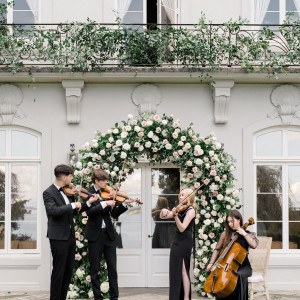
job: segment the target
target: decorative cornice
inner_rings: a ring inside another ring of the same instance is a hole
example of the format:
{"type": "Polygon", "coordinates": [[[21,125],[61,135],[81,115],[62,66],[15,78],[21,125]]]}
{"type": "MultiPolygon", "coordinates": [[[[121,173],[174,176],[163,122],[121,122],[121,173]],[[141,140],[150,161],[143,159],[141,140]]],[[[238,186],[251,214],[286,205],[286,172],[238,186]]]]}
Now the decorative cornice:
{"type": "Polygon", "coordinates": [[[14,117],[19,116],[17,112],[18,108],[21,104],[23,100],[23,94],[21,90],[16,86],[8,84],[2,84],[4,85],[0,85],[0,114],[3,126],[4,125],[8,125],[13,124],[14,117]]]}
{"type": "Polygon", "coordinates": [[[291,125],[293,118],[300,118],[300,112],[297,108],[300,102],[300,95],[299,90],[296,86],[285,84],[287,85],[282,85],[275,88],[272,92],[270,96],[271,103],[275,106],[275,110],[267,116],[272,119],[276,118],[280,118],[282,125],[291,125]]]}
{"type": "Polygon", "coordinates": [[[214,112],[214,116],[215,124],[226,124],[228,121],[229,101],[230,99],[230,91],[231,89],[234,85],[234,81],[228,80],[219,80],[215,82],[213,89],[214,112]]]}
{"type": "Polygon", "coordinates": [[[70,124],[79,124],[80,122],[81,117],[80,110],[80,104],[82,96],[82,89],[84,86],[84,81],[82,80],[64,80],[63,79],[62,84],[65,89],[66,102],[67,106],[67,122],[70,124]]]}
{"type": "Polygon", "coordinates": [[[153,84],[146,83],[146,84],[139,85],[133,89],[131,99],[132,97],[132,101],[137,107],[139,114],[142,115],[145,113],[155,114],[157,110],[157,106],[161,103],[162,99],[161,91],[160,91],[159,87],[153,84]]]}

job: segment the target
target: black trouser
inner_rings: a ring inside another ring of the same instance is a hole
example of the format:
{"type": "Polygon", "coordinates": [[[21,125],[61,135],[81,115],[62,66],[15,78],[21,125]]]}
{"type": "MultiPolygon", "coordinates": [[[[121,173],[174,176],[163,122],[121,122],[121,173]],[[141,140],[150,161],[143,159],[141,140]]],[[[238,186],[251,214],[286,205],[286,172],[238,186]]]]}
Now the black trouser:
{"type": "Polygon", "coordinates": [[[118,287],[117,268],[116,246],[114,241],[111,241],[108,237],[107,232],[100,229],[101,231],[99,236],[97,240],[88,242],[88,249],[90,265],[90,273],[93,292],[95,300],[102,300],[103,298],[101,294],[100,285],[100,278],[99,274],[100,268],[100,263],[103,252],[107,264],[109,284],[110,300],[117,300],[119,295],[118,287]]]}
{"type": "Polygon", "coordinates": [[[73,272],[75,257],[76,246],[75,239],[70,232],[69,240],[50,240],[50,244],[53,260],[53,267],[51,276],[50,295],[50,300],[65,300],[68,292],[69,286],[73,272]]]}

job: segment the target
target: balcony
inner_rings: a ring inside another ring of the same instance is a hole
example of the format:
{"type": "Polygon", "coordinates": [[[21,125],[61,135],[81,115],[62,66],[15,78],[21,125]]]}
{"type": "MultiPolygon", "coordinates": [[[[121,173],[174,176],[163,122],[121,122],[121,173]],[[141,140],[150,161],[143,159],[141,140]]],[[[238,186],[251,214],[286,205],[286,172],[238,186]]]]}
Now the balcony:
{"type": "Polygon", "coordinates": [[[0,24],[0,72],[49,72],[53,73],[76,72],[90,73],[117,72],[185,72],[192,73],[199,72],[204,80],[212,72],[258,72],[267,73],[272,76],[283,72],[298,73],[300,69],[300,22],[264,26],[255,24],[245,24],[241,21],[222,24],[207,24],[201,18],[198,24],[160,24],[156,25],[146,24],[98,24],[93,22],[62,24],[0,24]]]}

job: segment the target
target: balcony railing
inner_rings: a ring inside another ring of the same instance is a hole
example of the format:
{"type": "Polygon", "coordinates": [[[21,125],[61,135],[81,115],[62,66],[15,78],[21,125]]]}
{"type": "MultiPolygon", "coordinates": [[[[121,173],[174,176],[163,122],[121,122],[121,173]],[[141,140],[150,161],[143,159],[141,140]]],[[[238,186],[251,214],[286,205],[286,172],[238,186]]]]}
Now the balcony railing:
{"type": "Polygon", "coordinates": [[[246,71],[263,70],[273,73],[300,67],[300,22],[289,24],[263,26],[259,24],[244,24],[236,22],[230,22],[223,24],[206,24],[200,20],[199,24],[155,24],[98,24],[93,22],[62,24],[0,24],[0,66],[2,70],[8,68],[15,72],[22,69],[35,68],[50,68],[61,71],[65,70],[80,71],[104,71],[112,68],[117,69],[138,68],[183,68],[192,71],[202,69],[214,71],[229,68],[245,69],[246,71]]]}

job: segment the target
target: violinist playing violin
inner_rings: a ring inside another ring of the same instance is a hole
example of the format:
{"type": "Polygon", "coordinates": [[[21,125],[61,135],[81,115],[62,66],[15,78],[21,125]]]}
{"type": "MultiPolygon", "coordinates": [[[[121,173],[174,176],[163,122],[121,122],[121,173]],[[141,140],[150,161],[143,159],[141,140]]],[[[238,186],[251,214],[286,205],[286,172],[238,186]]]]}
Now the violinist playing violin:
{"type": "Polygon", "coordinates": [[[164,219],[174,218],[177,226],[177,229],[174,240],[171,247],[170,256],[169,281],[170,282],[169,297],[170,300],[186,300],[191,299],[191,292],[190,269],[191,252],[194,245],[193,231],[197,207],[198,206],[194,203],[195,195],[194,190],[187,188],[180,190],[179,199],[180,204],[171,211],[165,208],[161,209],[160,218],[164,219]]]}
{"type": "Polygon", "coordinates": [[[107,184],[109,176],[104,170],[98,169],[93,172],[91,178],[94,185],[87,190],[92,194],[97,193],[100,201],[94,202],[92,203],[87,211],[88,219],[85,232],[85,237],[88,241],[88,248],[90,267],[90,273],[93,292],[95,300],[99,300],[103,298],[100,288],[100,277],[99,275],[101,258],[103,253],[106,260],[108,272],[110,299],[117,300],[119,295],[118,284],[116,258],[116,233],[113,226],[111,218],[117,218],[128,209],[127,204],[136,201],[132,198],[128,197],[118,207],[113,199],[104,201],[101,196],[107,184]]]}
{"type": "MultiPolygon", "coordinates": [[[[235,233],[238,233],[238,237],[235,243],[238,243],[248,252],[249,247],[255,249],[258,245],[258,240],[255,235],[255,234],[243,229],[243,219],[241,213],[237,210],[234,209],[229,212],[226,217],[225,222],[225,231],[221,235],[216,247],[213,252],[210,262],[207,267],[207,272],[211,271],[214,264],[218,257],[221,250],[228,245],[233,238],[235,233]]],[[[243,262],[239,267],[237,272],[238,276],[237,284],[232,294],[222,299],[227,300],[248,300],[248,279],[252,274],[252,270],[247,254],[243,262]]]]}
{"type": "Polygon", "coordinates": [[[87,203],[75,202],[74,196],[67,196],[63,190],[63,186],[70,185],[73,178],[73,169],[67,165],[59,165],[54,168],[55,182],[43,192],[43,198],[48,220],[47,236],[49,239],[53,261],[53,267],[51,276],[50,291],[50,300],[65,300],[72,275],[74,265],[76,245],[73,215],[86,210],[88,203],[92,203],[98,199],[96,195],[91,196],[87,203]]]}

